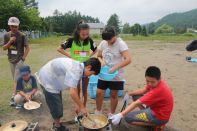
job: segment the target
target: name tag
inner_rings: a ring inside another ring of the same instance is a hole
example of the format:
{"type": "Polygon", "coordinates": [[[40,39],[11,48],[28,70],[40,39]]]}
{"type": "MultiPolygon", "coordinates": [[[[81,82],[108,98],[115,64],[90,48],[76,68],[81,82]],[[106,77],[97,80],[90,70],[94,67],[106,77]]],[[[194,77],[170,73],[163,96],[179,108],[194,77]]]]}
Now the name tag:
{"type": "Polygon", "coordinates": [[[11,54],[16,55],[17,55],[18,51],[14,50],[11,50],[11,54]]]}
{"type": "Polygon", "coordinates": [[[87,56],[87,52],[80,52],[80,56],[82,57],[86,57],[87,56]]]}

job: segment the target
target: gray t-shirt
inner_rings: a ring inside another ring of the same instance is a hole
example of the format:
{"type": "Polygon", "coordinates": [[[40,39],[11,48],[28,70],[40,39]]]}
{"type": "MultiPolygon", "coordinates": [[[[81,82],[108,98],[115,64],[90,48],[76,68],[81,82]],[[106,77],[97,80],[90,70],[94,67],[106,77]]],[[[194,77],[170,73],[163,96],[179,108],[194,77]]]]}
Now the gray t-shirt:
{"type": "Polygon", "coordinates": [[[28,45],[27,39],[25,35],[25,34],[19,31],[15,34],[10,33],[12,32],[7,32],[4,36],[4,43],[3,43],[4,45],[7,44],[11,37],[15,36],[16,37],[16,41],[13,43],[12,44],[9,48],[8,51],[8,58],[11,63],[16,63],[20,61],[24,54],[24,47],[28,45]]]}
{"type": "MultiPolygon", "coordinates": [[[[102,52],[102,56],[105,63],[105,65],[112,67],[113,66],[117,64],[122,62],[123,60],[122,54],[121,53],[127,50],[128,50],[128,46],[127,45],[121,38],[117,38],[116,42],[112,45],[109,46],[107,41],[103,40],[98,47],[98,50],[102,52]]],[[[123,69],[120,69],[117,78],[115,78],[116,80],[123,79],[123,71],[124,73],[123,69]]]]}
{"type": "Polygon", "coordinates": [[[49,92],[54,93],[58,93],[63,90],[65,89],[72,88],[76,88],[80,79],[81,79],[83,75],[84,65],[84,64],[77,61],[73,60],[69,58],[57,58],[50,61],[45,65],[41,68],[36,76],[38,80],[39,83],[49,92]]]}

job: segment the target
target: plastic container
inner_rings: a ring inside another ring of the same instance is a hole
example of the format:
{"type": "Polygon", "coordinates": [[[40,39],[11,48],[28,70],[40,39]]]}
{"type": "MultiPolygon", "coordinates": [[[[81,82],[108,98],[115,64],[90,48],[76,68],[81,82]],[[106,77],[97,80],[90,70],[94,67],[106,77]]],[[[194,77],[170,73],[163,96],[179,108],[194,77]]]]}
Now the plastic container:
{"type": "MultiPolygon", "coordinates": [[[[93,76],[90,76],[88,87],[88,95],[91,97],[89,98],[95,99],[96,97],[96,93],[98,80],[99,76],[91,75],[93,76]]],[[[103,97],[108,98],[110,97],[110,90],[108,87],[105,93],[105,96],[103,97]]],[[[118,92],[118,96],[121,97],[125,94],[124,93],[123,90],[119,90],[118,92]]],[[[124,79],[124,83],[125,85],[125,81],[124,79]]]]}
{"type": "Polygon", "coordinates": [[[102,67],[100,72],[99,77],[105,80],[109,80],[108,81],[112,80],[117,76],[118,72],[117,70],[114,72],[110,74],[109,71],[110,67],[106,66],[102,67]]]}

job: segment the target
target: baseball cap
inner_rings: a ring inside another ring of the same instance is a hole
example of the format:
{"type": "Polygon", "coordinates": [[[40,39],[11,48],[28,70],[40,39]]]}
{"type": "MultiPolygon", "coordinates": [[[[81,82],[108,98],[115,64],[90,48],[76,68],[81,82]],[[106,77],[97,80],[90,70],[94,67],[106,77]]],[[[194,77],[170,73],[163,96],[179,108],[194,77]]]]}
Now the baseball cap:
{"type": "Polygon", "coordinates": [[[29,66],[25,65],[20,68],[20,72],[21,76],[27,75],[30,74],[31,71],[29,66]]]}
{"type": "Polygon", "coordinates": [[[10,25],[19,26],[20,22],[18,18],[16,17],[10,17],[8,21],[8,25],[10,25]]]}

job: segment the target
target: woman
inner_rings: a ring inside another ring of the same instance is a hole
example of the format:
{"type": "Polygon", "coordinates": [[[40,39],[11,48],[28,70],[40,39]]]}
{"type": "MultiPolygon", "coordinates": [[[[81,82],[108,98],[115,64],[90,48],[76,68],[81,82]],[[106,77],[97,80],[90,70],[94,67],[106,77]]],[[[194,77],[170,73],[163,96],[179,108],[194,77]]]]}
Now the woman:
{"type": "Polygon", "coordinates": [[[108,87],[110,90],[110,94],[111,110],[109,114],[109,117],[111,117],[115,112],[118,102],[118,90],[123,90],[124,83],[123,80],[123,67],[124,67],[131,63],[131,57],[129,53],[129,50],[127,45],[122,39],[117,37],[116,33],[113,27],[106,27],[102,34],[103,41],[100,44],[98,48],[98,57],[103,60],[102,64],[109,66],[110,68],[109,73],[111,73],[117,70],[119,71],[118,75],[111,81],[107,81],[100,78],[98,81],[96,97],[96,109],[95,114],[101,114],[102,112],[102,105],[105,92],[108,87]]]}
{"type": "MultiPolygon", "coordinates": [[[[89,25],[87,24],[82,21],[80,22],[79,22],[75,30],[74,29],[73,37],[69,38],[68,38],[66,42],[60,45],[60,47],[56,50],[62,54],[77,61],[82,62],[86,61],[87,60],[97,52],[97,48],[95,44],[94,45],[94,41],[90,38],[89,33],[89,25]],[[69,51],[66,49],[70,49],[69,51]]],[[[86,106],[87,98],[87,90],[89,79],[88,77],[83,77],[82,80],[82,84],[83,100],[84,106],[86,106]]],[[[80,82],[78,85],[78,91],[80,97],[80,82]]],[[[76,110],[76,113],[78,113],[78,107],[76,110]]]]}

